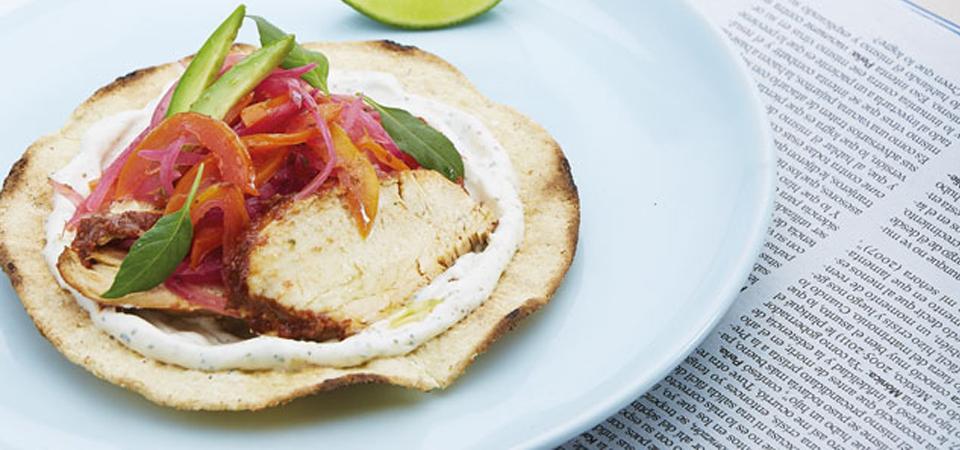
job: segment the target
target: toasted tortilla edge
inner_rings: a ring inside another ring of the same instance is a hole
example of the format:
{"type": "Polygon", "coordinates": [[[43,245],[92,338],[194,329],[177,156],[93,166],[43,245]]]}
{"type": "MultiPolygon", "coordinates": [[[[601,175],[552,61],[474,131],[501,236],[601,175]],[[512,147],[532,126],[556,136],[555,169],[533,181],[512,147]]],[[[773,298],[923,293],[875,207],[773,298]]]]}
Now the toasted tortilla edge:
{"type": "Polygon", "coordinates": [[[311,367],[295,371],[278,370],[206,372],[158,362],[134,352],[98,329],[69,293],[58,286],[43,257],[44,223],[51,210],[52,189],[46,179],[78,153],[82,132],[99,119],[125,110],[142,108],[177,75],[176,62],[134,71],[98,90],[75,110],[64,127],[59,132],[37,139],[12,167],[0,193],[0,262],[38,331],[72,362],[82,366],[99,378],[129,389],[158,404],[186,410],[255,410],[280,405],[302,396],[358,383],[385,383],[426,391],[449,386],[479,354],[487,350],[496,340],[549,301],[560,284],[573,259],[578,239],[580,212],[579,198],[568,163],[557,143],[542,127],[507,106],[499,105],[482,96],[456,68],[433,54],[389,41],[306,44],[310,48],[324,51],[335,69],[384,71],[395,75],[410,93],[429,97],[471,113],[482,120],[509,153],[516,172],[525,209],[526,229],[523,243],[492,294],[483,305],[447,331],[405,356],[377,359],[350,369],[311,367]]]}

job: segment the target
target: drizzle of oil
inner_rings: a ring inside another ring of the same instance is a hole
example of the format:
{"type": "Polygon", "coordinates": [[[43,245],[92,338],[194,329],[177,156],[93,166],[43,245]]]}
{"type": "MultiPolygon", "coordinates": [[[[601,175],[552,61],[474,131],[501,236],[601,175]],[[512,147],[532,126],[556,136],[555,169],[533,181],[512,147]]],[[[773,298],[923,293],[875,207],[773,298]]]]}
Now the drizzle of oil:
{"type": "Polygon", "coordinates": [[[391,319],[390,324],[390,328],[397,328],[403,325],[421,320],[432,312],[436,306],[443,302],[440,298],[431,298],[408,306],[398,314],[391,319]]]}

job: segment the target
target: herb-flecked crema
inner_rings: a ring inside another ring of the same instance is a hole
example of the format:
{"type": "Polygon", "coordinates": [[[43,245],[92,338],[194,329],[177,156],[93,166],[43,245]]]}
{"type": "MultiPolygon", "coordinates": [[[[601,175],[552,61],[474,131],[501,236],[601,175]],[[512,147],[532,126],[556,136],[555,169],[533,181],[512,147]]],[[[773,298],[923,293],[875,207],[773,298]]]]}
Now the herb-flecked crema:
{"type": "MultiPolygon", "coordinates": [[[[150,358],[184,367],[203,370],[294,368],[310,365],[341,367],[357,365],[374,358],[403,355],[448,329],[483,303],[490,295],[523,239],[524,229],[523,207],[518,195],[516,179],[508,155],[482,122],[470,114],[435,101],[407,93],[396,78],[387,73],[363,71],[331,73],[331,90],[344,93],[364,92],[386,105],[401,107],[426,120],[450,139],[463,157],[465,169],[465,186],[471,197],[488,205],[499,219],[483,252],[463,254],[452,266],[415,294],[410,305],[441,300],[424,318],[395,327],[391,327],[392,316],[375,323],[358,333],[338,342],[309,342],[265,336],[242,340],[223,331],[210,319],[173,320],[164,315],[137,315],[121,312],[112,307],[103,307],[78,293],[64,282],[55,266],[59,255],[73,239],[73,233],[63,230],[75,209],[74,205],[61,195],[54,195],[52,212],[46,222],[46,244],[44,254],[50,269],[62,286],[73,294],[95,325],[128,347],[150,358]]],[[[149,122],[158,98],[141,110],[126,111],[104,119],[93,125],[83,137],[79,154],[62,169],[51,175],[55,180],[69,185],[82,195],[89,195],[89,184],[149,122]]]]}

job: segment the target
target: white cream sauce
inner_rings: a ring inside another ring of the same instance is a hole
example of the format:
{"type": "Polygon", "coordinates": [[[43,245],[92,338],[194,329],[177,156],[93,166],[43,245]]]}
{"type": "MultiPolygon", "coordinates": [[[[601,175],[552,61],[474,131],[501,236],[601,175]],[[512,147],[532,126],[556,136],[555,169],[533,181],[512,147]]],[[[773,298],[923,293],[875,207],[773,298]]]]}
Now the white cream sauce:
{"type": "MultiPolygon", "coordinates": [[[[500,277],[522,241],[524,230],[523,207],[518,195],[515,175],[509,157],[488,129],[476,117],[436,101],[406,93],[397,79],[385,72],[331,72],[331,91],[347,93],[364,92],[385,105],[401,107],[426,120],[450,139],[464,158],[465,186],[471,197],[488,205],[500,220],[483,252],[464,254],[448,269],[414,295],[411,305],[436,299],[442,300],[424,318],[395,327],[390,324],[402,311],[373,324],[356,334],[338,342],[307,342],[268,336],[240,339],[222,331],[210,320],[175,321],[164,315],[134,315],[109,307],[102,308],[64,283],[56,267],[57,258],[74,236],[63,229],[76,208],[63,196],[54,195],[53,210],[47,220],[45,258],[61,286],[70,291],[89,315],[94,324],[128,347],[148,357],[168,363],[201,370],[293,368],[311,365],[342,367],[357,365],[374,358],[403,355],[448,329],[482,304],[494,290],[500,277]]],[[[92,126],[82,139],[80,153],[62,169],[51,176],[56,180],[69,185],[85,196],[89,194],[88,181],[99,178],[102,169],[148,124],[158,97],[142,110],[124,112],[104,119],[92,126]]]]}

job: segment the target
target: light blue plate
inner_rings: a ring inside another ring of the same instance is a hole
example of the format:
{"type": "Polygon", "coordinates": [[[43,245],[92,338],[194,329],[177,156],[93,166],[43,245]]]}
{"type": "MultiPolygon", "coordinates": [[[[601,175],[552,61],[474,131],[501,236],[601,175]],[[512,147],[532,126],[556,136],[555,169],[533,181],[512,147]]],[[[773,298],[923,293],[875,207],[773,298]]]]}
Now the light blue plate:
{"type": "MultiPolygon", "coordinates": [[[[731,303],[758,252],[772,203],[774,160],[763,111],[742,68],[714,31],[686,5],[676,0],[584,2],[508,0],[478,20],[451,30],[407,32],[383,28],[336,1],[249,2],[248,11],[267,17],[303,40],[391,39],[431,51],[454,63],[492,99],[509,104],[543,124],[564,147],[583,201],[581,239],[575,263],[552,303],[484,354],[450,390],[426,394],[385,386],[355,386],[258,413],[188,413],[155,406],[130,392],[101,381],[65,360],[34,328],[4,276],[0,292],[0,447],[113,448],[293,448],[456,447],[495,448],[557,444],[611,415],[658,381],[700,341],[731,303]]],[[[228,1],[127,2],[27,2],[0,17],[2,107],[0,111],[0,165],[8,168],[35,137],[58,130],[72,110],[98,87],[134,69],[172,60],[193,52],[234,4],[228,1]]],[[[240,35],[243,41],[256,42],[250,23],[240,35]]]]}

